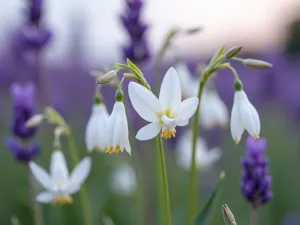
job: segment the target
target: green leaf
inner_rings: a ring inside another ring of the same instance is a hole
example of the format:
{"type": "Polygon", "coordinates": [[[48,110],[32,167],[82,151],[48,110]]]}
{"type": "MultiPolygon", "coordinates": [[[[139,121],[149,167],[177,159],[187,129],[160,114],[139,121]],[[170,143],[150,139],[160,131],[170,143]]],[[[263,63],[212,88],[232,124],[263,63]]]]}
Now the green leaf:
{"type": "Polygon", "coordinates": [[[195,221],[195,225],[208,225],[211,217],[214,212],[218,207],[216,206],[218,205],[217,203],[219,199],[220,194],[223,186],[225,176],[225,172],[223,170],[220,174],[219,180],[218,181],[212,194],[202,209],[198,214],[196,217],[195,221]]]}
{"type": "Polygon", "coordinates": [[[128,66],[138,73],[140,77],[144,77],[143,73],[142,72],[134,63],[130,61],[131,60],[127,58],[127,62],[128,66]]]}
{"type": "Polygon", "coordinates": [[[212,58],[209,64],[209,66],[211,66],[215,64],[217,60],[219,60],[220,57],[224,54],[226,47],[226,45],[223,45],[219,50],[212,58]]]}

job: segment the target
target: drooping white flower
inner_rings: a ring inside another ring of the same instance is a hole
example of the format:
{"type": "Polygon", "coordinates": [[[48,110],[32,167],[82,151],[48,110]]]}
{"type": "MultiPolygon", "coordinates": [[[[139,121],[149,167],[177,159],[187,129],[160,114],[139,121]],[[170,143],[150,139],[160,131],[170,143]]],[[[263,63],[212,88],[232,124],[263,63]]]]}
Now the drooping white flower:
{"type": "MultiPolygon", "coordinates": [[[[223,126],[227,125],[229,119],[228,110],[225,103],[222,100],[216,90],[209,88],[204,88],[202,95],[201,101],[201,105],[199,113],[200,113],[200,118],[199,123],[208,129],[212,128],[216,126],[223,126]]],[[[186,64],[184,63],[180,63],[176,65],[176,70],[179,75],[181,84],[183,91],[186,96],[191,97],[197,96],[199,87],[199,79],[194,78],[190,72],[186,64]]]]}
{"type": "Polygon", "coordinates": [[[91,116],[87,124],[85,138],[85,140],[88,151],[98,150],[99,151],[104,151],[104,150],[106,146],[107,130],[107,126],[109,115],[107,111],[106,106],[102,103],[95,103],[93,107],[91,116]]]}
{"type": "Polygon", "coordinates": [[[246,129],[249,134],[255,139],[259,138],[260,130],[260,120],[258,112],[249,100],[245,92],[241,89],[242,90],[236,90],[234,96],[234,101],[231,113],[231,119],[230,124],[231,132],[232,136],[236,143],[237,144],[238,144],[245,129],[246,129]]]}
{"type": "Polygon", "coordinates": [[[113,110],[109,118],[108,122],[107,131],[107,135],[106,152],[110,154],[115,153],[124,152],[124,148],[130,155],[131,153],[131,149],[129,139],[128,123],[125,111],[125,107],[123,103],[123,94],[121,90],[118,90],[117,94],[116,95],[116,101],[114,105],[113,110]]]}
{"type": "Polygon", "coordinates": [[[129,97],[134,108],[142,118],[150,123],[139,130],[136,136],[137,140],[147,140],[154,137],[162,130],[161,136],[167,139],[168,138],[175,137],[176,129],[175,131],[176,126],[183,126],[187,125],[190,118],[192,117],[196,110],[199,102],[197,97],[192,97],[181,102],[181,91],[180,82],[177,73],[174,68],[170,68],[167,72],[163,80],[160,91],[159,99],[150,91],[141,85],[134,82],[129,82],[129,97]]]}
{"type": "Polygon", "coordinates": [[[52,153],[50,167],[50,174],[43,169],[32,161],[29,164],[32,173],[34,177],[41,185],[46,191],[39,194],[36,198],[37,201],[41,203],[47,203],[62,204],[69,203],[69,204],[73,202],[71,195],[79,191],[82,184],[86,179],[90,172],[91,166],[91,160],[88,156],[82,159],[72,172],[73,173],[69,174],[64,156],[62,152],[57,150],[52,153]]]}
{"type": "MultiPolygon", "coordinates": [[[[222,151],[219,147],[215,147],[211,149],[208,149],[205,140],[199,137],[198,137],[197,141],[196,154],[195,162],[198,169],[207,169],[213,165],[217,160],[219,160],[222,155],[222,151]]],[[[180,166],[186,170],[190,170],[192,154],[192,142],[191,144],[192,136],[192,131],[188,131],[183,134],[180,138],[178,143],[176,147],[176,156],[177,162],[180,166]]]]}
{"type": "Polygon", "coordinates": [[[228,122],[229,118],[227,106],[226,105],[222,100],[216,91],[217,90],[211,89],[204,89],[201,101],[200,114],[200,122],[204,127],[209,129],[219,125],[222,126],[226,126],[228,122]]]}
{"type": "Polygon", "coordinates": [[[134,193],[135,190],[136,192],[137,184],[136,177],[135,173],[133,169],[130,165],[126,164],[123,164],[116,168],[112,175],[111,182],[112,189],[116,192],[115,193],[123,195],[130,195],[134,193]]]}

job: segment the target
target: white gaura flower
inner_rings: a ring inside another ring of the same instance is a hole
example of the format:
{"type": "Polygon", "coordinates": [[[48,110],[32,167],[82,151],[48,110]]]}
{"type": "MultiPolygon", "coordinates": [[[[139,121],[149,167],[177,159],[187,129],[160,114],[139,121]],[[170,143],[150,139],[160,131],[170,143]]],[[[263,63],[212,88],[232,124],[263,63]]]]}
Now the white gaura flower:
{"type": "Polygon", "coordinates": [[[202,96],[201,102],[200,113],[200,122],[204,127],[208,129],[212,128],[216,126],[220,126],[224,127],[228,124],[229,116],[228,110],[226,105],[222,100],[215,89],[204,89],[202,96]]]}
{"type": "Polygon", "coordinates": [[[118,90],[116,96],[116,101],[114,105],[113,110],[109,118],[108,123],[107,135],[106,152],[110,154],[115,153],[123,152],[124,150],[131,154],[131,149],[128,134],[129,136],[127,117],[126,118],[125,108],[123,102],[123,94],[121,90],[118,90]]]}
{"type": "Polygon", "coordinates": [[[104,150],[106,146],[106,141],[107,133],[106,135],[107,130],[107,126],[109,115],[107,111],[106,106],[102,103],[95,103],[93,106],[92,113],[90,118],[87,124],[85,138],[85,140],[88,151],[92,151],[95,150],[100,151],[104,151],[104,150]]]}
{"type": "Polygon", "coordinates": [[[136,191],[137,185],[136,177],[135,173],[133,169],[130,165],[126,164],[123,164],[116,168],[116,169],[113,173],[111,179],[111,186],[115,193],[127,196],[132,194],[136,191]]]}
{"type": "MultiPolygon", "coordinates": [[[[211,149],[208,149],[205,140],[199,137],[197,139],[196,156],[195,160],[197,168],[205,170],[210,168],[217,160],[219,160],[222,155],[222,151],[221,151],[220,147],[215,147],[211,149]]],[[[192,142],[191,144],[192,136],[192,131],[188,131],[183,134],[180,138],[178,143],[176,147],[176,155],[177,163],[184,169],[188,171],[190,170],[192,154],[192,142]]]]}
{"type": "Polygon", "coordinates": [[[69,174],[64,156],[61,151],[56,150],[52,153],[50,167],[50,174],[43,169],[35,163],[31,161],[29,164],[32,173],[34,177],[41,185],[46,191],[39,194],[36,198],[37,201],[41,203],[46,203],[63,204],[67,203],[69,204],[73,202],[71,195],[79,191],[82,184],[86,179],[90,172],[91,166],[91,158],[87,157],[80,161],[71,174],[69,174]]]}
{"type": "Polygon", "coordinates": [[[144,87],[134,82],[129,82],[129,97],[134,108],[141,117],[150,123],[139,130],[136,136],[137,140],[147,140],[154,137],[162,130],[161,136],[167,139],[168,138],[175,137],[176,129],[175,131],[176,126],[183,126],[187,125],[190,118],[192,117],[196,110],[199,102],[197,97],[192,97],[181,102],[181,91],[180,82],[177,73],[174,68],[170,68],[167,72],[163,80],[160,91],[159,99],[150,91],[144,87]]]}
{"type": "MultiPolygon", "coordinates": [[[[205,88],[202,94],[200,112],[199,110],[200,116],[200,124],[204,126],[204,128],[210,129],[216,126],[224,126],[228,125],[229,115],[226,105],[220,97],[217,91],[211,88],[205,88]]],[[[188,97],[192,97],[197,96],[199,87],[199,79],[194,78],[190,72],[186,64],[184,63],[178,63],[175,68],[179,75],[182,88],[183,88],[183,93],[188,97]]]]}
{"type": "Polygon", "coordinates": [[[259,138],[260,130],[260,119],[257,111],[250,101],[249,101],[247,96],[245,92],[241,89],[242,90],[236,90],[234,96],[234,101],[231,113],[231,119],[230,124],[231,132],[232,136],[236,143],[237,144],[238,144],[245,129],[246,129],[249,134],[255,139],[259,138]]]}

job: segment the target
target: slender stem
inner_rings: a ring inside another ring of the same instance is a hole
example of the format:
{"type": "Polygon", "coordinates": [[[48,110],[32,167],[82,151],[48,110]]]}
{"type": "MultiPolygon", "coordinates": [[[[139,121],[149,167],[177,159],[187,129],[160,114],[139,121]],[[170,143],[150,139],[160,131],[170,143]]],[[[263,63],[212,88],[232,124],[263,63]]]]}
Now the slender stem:
{"type": "MultiPolygon", "coordinates": [[[[88,198],[86,188],[84,184],[81,187],[80,192],[80,196],[82,211],[84,219],[84,225],[92,225],[92,219],[90,213],[88,198]]],[[[69,151],[71,155],[72,161],[74,166],[76,166],[79,161],[78,151],[75,144],[71,132],[70,134],[67,138],[68,142],[69,151]]]]}
{"type": "Polygon", "coordinates": [[[196,159],[195,161],[196,153],[196,147],[198,134],[199,114],[202,94],[205,82],[202,80],[200,80],[198,95],[199,102],[195,115],[193,126],[192,150],[191,166],[190,170],[189,197],[188,218],[187,225],[193,225],[194,223],[195,216],[197,207],[197,182],[196,159]]]}
{"type": "Polygon", "coordinates": [[[165,161],[163,146],[162,141],[160,135],[157,136],[158,145],[160,153],[161,169],[163,181],[164,187],[165,203],[166,217],[166,221],[165,225],[171,225],[171,221],[170,206],[169,198],[168,185],[167,175],[165,161]]]}
{"type": "Polygon", "coordinates": [[[250,212],[251,210],[250,215],[250,225],[256,225],[257,223],[257,207],[251,206],[250,212]]]}
{"type": "Polygon", "coordinates": [[[26,167],[27,176],[29,188],[29,198],[31,199],[31,203],[33,208],[33,214],[34,224],[37,225],[42,225],[44,224],[43,220],[43,216],[41,207],[39,203],[35,200],[35,195],[36,191],[35,190],[34,181],[32,175],[30,171],[29,165],[27,162],[26,167]]]}

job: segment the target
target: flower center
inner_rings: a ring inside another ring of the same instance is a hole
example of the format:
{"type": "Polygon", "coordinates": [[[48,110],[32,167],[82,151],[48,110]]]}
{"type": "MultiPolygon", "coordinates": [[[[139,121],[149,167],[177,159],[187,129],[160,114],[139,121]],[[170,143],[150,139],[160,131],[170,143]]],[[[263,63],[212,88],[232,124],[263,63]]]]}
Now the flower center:
{"type": "Polygon", "coordinates": [[[111,154],[115,153],[119,153],[120,151],[120,146],[118,143],[117,146],[115,148],[112,146],[109,147],[105,149],[105,153],[111,154]]]}
{"type": "Polygon", "coordinates": [[[172,137],[175,137],[176,136],[176,132],[174,128],[172,130],[166,129],[168,130],[162,130],[161,135],[163,138],[168,139],[172,137]]]}
{"type": "Polygon", "coordinates": [[[71,196],[69,195],[61,195],[63,196],[59,196],[55,198],[52,202],[54,205],[71,204],[73,203],[73,200],[71,196]]]}

